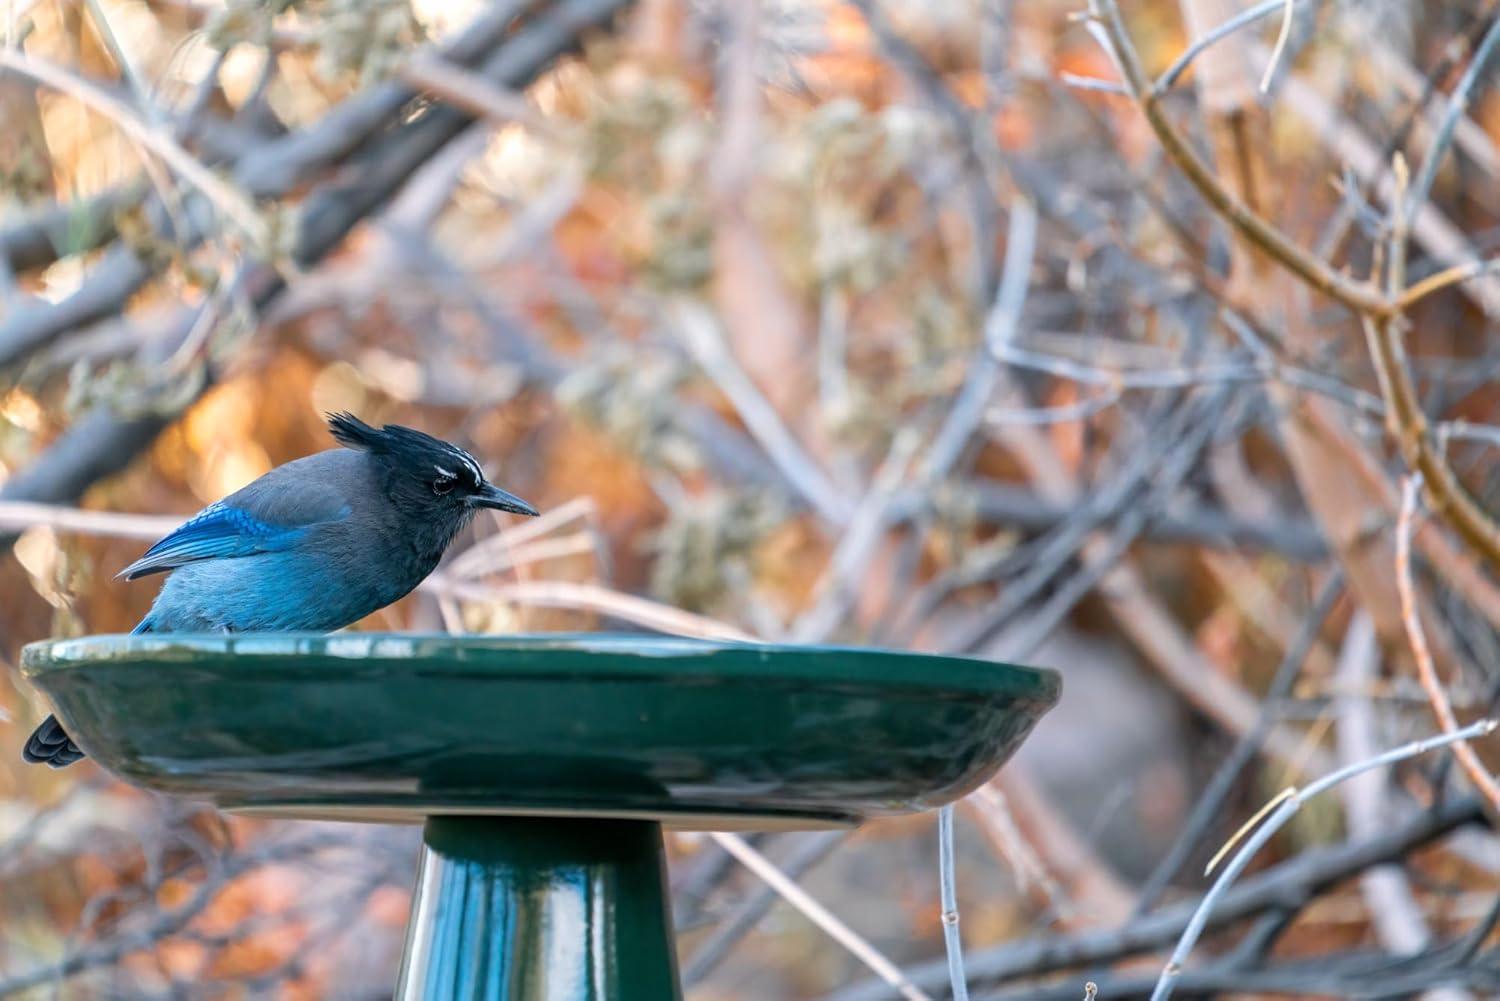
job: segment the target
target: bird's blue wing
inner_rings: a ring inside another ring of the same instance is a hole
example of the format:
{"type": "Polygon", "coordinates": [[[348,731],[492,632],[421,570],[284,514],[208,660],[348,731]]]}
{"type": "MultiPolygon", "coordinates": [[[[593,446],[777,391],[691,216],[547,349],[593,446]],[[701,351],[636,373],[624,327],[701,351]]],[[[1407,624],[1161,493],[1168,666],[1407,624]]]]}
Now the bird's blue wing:
{"type": "MultiPolygon", "coordinates": [[[[316,523],[332,519],[325,517],[314,517],[300,524],[286,524],[260,517],[230,503],[231,499],[214,503],[151,547],[142,557],[123,570],[119,576],[131,580],[154,573],[168,571],[195,561],[240,557],[292,548],[316,523]]],[[[346,516],[348,508],[324,513],[336,518],[346,516]]]]}

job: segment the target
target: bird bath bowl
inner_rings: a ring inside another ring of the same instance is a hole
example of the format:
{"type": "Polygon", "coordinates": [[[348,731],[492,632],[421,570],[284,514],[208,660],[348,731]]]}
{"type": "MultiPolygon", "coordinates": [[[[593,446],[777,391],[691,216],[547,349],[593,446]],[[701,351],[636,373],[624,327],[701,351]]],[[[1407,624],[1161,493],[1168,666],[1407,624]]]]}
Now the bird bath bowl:
{"type": "Polygon", "coordinates": [[[679,997],[664,877],[661,828],[712,830],[813,829],[932,809],[961,797],[993,775],[1059,695],[1056,674],[989,662],[874,650],[753,645],[633,636],[462,637],[360,633],[100,636],[30,645],[23,653],[23,672],[47,693],[70,735],[98,764],[135,785],[256,816],[425,824],[423,858],[396,998],[406,1001],[654,1001],[679,997]]]}

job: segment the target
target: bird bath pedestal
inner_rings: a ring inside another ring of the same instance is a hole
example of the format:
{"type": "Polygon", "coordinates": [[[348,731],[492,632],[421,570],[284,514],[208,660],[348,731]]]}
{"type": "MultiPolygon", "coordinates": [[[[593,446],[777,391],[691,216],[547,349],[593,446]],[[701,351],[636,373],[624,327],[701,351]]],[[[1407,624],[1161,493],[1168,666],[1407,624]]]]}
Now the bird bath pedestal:
{"type": "Polygon", "coordinates": [[[853,825],[867,818],[926,810],[954,801],[991,776],[1058,696],[1054,674],[987,662],[870,650],[743,645],[631,636],[461,637],[356,633],[329,635],[285,634],[104,636],[31,645],[23,655],[24,672],[48,694],[71,736],[97,763],[135,785],[257,816],[425,824],[422,864],[396,997],[402,1001],[662,1001],[680,997],[664,875],[662,829],[783,830],[853,825]]]}

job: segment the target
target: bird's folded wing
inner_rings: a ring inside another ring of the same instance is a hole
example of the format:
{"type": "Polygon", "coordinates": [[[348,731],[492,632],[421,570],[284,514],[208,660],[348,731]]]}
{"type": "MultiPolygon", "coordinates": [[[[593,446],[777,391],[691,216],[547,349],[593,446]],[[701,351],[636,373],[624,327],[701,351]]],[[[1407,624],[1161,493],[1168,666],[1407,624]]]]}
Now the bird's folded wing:
{"type": "Polygon", "coordinates": [[[291,549],[314,525],[347,517],[350,509],[345,505],[332,510],[327,504],[314,504],[290,525],[281,519],[273,521],[231,504],[227,499],[211,505],[150,548],[142,557],[123,570],[118,576],[131,580],[154,573],[168,571],[194,561],[240,557],[261,553],[291,549]]]}

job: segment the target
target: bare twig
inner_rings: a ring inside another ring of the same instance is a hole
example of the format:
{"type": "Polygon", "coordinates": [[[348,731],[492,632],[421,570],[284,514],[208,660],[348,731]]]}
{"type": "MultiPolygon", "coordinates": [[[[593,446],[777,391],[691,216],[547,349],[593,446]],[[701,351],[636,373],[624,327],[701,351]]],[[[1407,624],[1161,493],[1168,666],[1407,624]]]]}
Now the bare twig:
{"type": "Polygon", "coordinates": [[[1204,162],[1166,117],[1160,103],[1160,95],[1151,85],[1121,19],[1115,0],[1090,0],[1091,24],[1144,114],[1167,155],[1199,192],[1240,235],[1304,280],[1307,284],[1362,315],[1386,318],[1394,313],[1393,305],[1372,285],[1350,279],[1300,247],[1229,192],[1218,179],[1211,166],[1204,162]]]}
{"type": "Polygon", "coordinates": [[[1271,84],[1284,54],[1291,35],[1294,19],[1295,0],[1284,0],[1282,21],[1272,53],[1260,82],[1259,88],[1262,94],[1269,92],[1271,84]]]}
{"type": "Polygon", "coordinates": [[[1387,406],[1387,424],[1408,467],[1420,475],[1425,494],[1433,510],[1494,568],[1500,568],[1500,528],[1469,494],[1433,439],[1412,379],[1410,366],[1397,320],[1364,318],[1364,327],[1370,352],[1387,406]]]}
{"type": "MultiPolygon", "coordinates": [[[[726,916],[712,935],[683,964],[681,976],[683,987],[690,990],[705,980],[764,916],[779,896],[774,888],[762,883],[726,916]]],[[[824,859],[848,837],[847,832],[830,831],[787,836],[800,841],[781,861],[780,868],[789,878],[797,879],[824,859]]],[[[677,908],[679,919],[683,912],[677,908]]],[[[732,862],[732,856],[725,856],[732,862]]]]}
{"type": "Polygon", "coordinates": [[[1456,126],[1466,113],[1470,97],[1488,62],[1500,46],[1500,16],[1496,16],[1477,49],[1466,70],[1450,96],[1434,140],[1427,152],[1422,167],[1411,186],[1403,210],[1407,219],[1411,219],[1418,207],[1427,200],[1438,168],[1452,140],[1456,126]]]}
{"type": "Polygon", "coordinates": [[[19,501],[0,500],[0,532],[18,532],[34,526],[44,526],[63,531],[99,536],[155,541],[179,526],[183,519],[171,516],[135,515],[89,510],[63,506],[19,501]]]}
{"type": "Polygon", "coordinates": [[[962,940],[959,927],[960,919],[956,893],[956,864],[954,848],[953,823],[954,807],[950,804],[940,808],[938,816],[938,837],[939,843],[941,916],[945,949],[948,960],[953,1001],[968,1001],[968,989],[964,969],[962,940]]]}
{"type": "Polygon", "coordinates": [[[1304,788],[1292,790],[1275,812],[1250,836],[1225,867],[1209,891],[1200,901],[1160,977],[1152,996],[1152,1001],[1169,1001],[1187,959],[1206,926],[1214,908],[1237,876],[1241,873],[1255,855],[1291,818],[1308,800],[1350,778],[1363,772],[1393,764],[1460,741],[1494,732],[1496,725],[1495,721],[1483,720],[1463,729],[1413,742],[1383,753],[1373,758],[1341,768],[1304,788]]]}
{"type": "MultiPolygon", "coordinates": [[[[1282,9],[1290,7],[1286,0],[1264,0],[1259,4],[1244,11],[1207,32],[1193,41],[1152,84],[1151,91],[1156,94],[1163,94],[1171,88],[1196,58],[1208,48],[1238,31],[1282,9]]],[[[1131,90],[1122,87],[1122,93],[1131,97],[1131,90]]]]}
{"type": "Polygon", "coordinates": [[[1019,829],[1005,794],[997,782],[993,780],[961,801],[972,813],[1000,856],[1011,868],[1023,890],[1035,891],[1049,910],[1066,922],[1076,917],[1076,909],[1066,893],[1019,829]]]}
{"type": "Polygon", "coordinates": [[[1407,311],[1421,300],[1434,293],[1451,286],[1500,271],[1500,260],[1490,259],[1451,266],[1428,277],[1406,287],[1398,296],[1398,308],[1403,311],[1407,311]]]}
{"type": "Polygon", "coordinates": [[[800,444],[771,405],[729,352],[711,316],[699,305],[683,301],[678,303],[673,313],[677,329],[693,357],[734,405],[752,433],[785,474],[787,479],[824,519],[834,525],[845,524],[851,515],[848,501],[800,444]]]}
{"type": "Polygon", "coordinates": [[[184,148],[168,133],[145,122],[133,111],[94,84],[66,70],[17,50],[0,49],[0,67],[19,73],[73,97],[113,122],[134,140],[155,154],[198,189],[248,236],[256,249],[266,253],[270,246],[270,232],[253,204],[244,194],[214,173],[184,148]]]}
{"type": "MultiPolygon", "coordinates": [[[[1485,813],[1478,798],[1458,797],[1390,826],[1375,837],[1302,852],[1228,889],[1208,916],[1206,928],[1218,929],[1286,907],[1289,901],[1309,901],[1370,867],[1401,858],[1418,848],[1468,825],[1485,823],[1485,813]]],[[[1118,924],[1061,935],[1038,935],[967,952],[966,969],[972,983],[997,983],[1083,967],[1095,967],[1127,957],[1159,950],[1176,943],[1198,911],[1198,901],[1187,900],[1118,924]]],[[[911,980],[924,990],[939,991],[949,982],[945,958],[913,965],[907,971],[911,980]]],[[[828,1001],[873,1001],[891,996],[885,982],[869,981],[835,992],[828,1001]]],[[[1032,984],[1026,996],[1035,997],[1039,990],[1032,984]]]]}
{"type": "Polygon", "coordinates": [[[766,858],[737,835],[715,832],[713,840],[779,893],[800,912],[837,941],[909,1001],[932,1001],[930,996],[915,986],[896,965],[878,951],[766,858]]]}
{"type": "Polygon", "coordinates": [[[435,574],[422,583],[420,590],[480,603],[509,602],[520,604],[581,610],[604,615],[666,633],[709,639],[754,642],[756,637],[728,624],[598,585],[559,581],[531,581],[497,585],[487,585],[455,581],[442,574],[435,574]]]}
{"type": "Polygon", "coordinates": [[[449,103],[498,123],[517,122],[538,135],[557,139],[556,129],[527,102],[523,95],[505,89],[436,54],[413,57],[396,72],[399,77],[413,87],[434,93],[449,103]]]}
{"type": "Polygon", "coordinates": [[[1306,659],[1335,603],[1345,586],[1343,573],[1335,571],[1323,585],[1290,643],[1262,700],[1259,715],[1254,725],[1241,736],[1195,804],[1173,844],[1142,887],[1136,906],[1136,915],[1145,914],[1154,908],[1168,884],[1182,868],[1215,819],[1221,815],[1225,803],[1244,768],[1253,760],[1274,723],[1276,706],[1289,695],[1306,659]]]}
{"type": "MultiPolygon", "coordinates": [[[[1401,598],[1402,620],[1417,666],[1419,678],[1441,729],[1446,734],[1458,733],[1458,723],[1449,700],[1438,677],[1418,611],[1411,564],[1411,544],[1413,525],[1416,516],[1419,487],[1418,477],[1407,477],[1403,490],[1401,514],[1397,525],[1396,548],[1396,573],[1398,590],[1401,598]]],[[[1496,810],[1500,812],[1500,786],[1467,743],[1461,741],[1453,746],[1454,755],[1474,786],[1496,810]]]]}
{"type": "MultiPolygon", "coordinates": [[[[1379,744],[1372,701],[1364,691],[1374,681],[1381,657],[1372,618],[1361,610],[1350,623],[1340,653],[1336,677],[1349,691],[1337,699],[1337,740],[1340,762],[1347,765],[1376,756],[1379,744]]],[[[1400,866],[1373,867],[1360,876],[1360,886],[1377,938],[1387,950],[1398,956],[1417,956],[1430,946],[1432,934],[1408,879],[1400,866]]],[[[1349,780],[1340,787],[1347,825],[1352,837],[1370,837],[1388,822],[1388,776],[1382,771],[1368,771],[1349,780]]],[[[1454,988],[1439,988],[1423,993],[1423,1001],[1467,1001],[1472,995],[1454,988]]]]}

